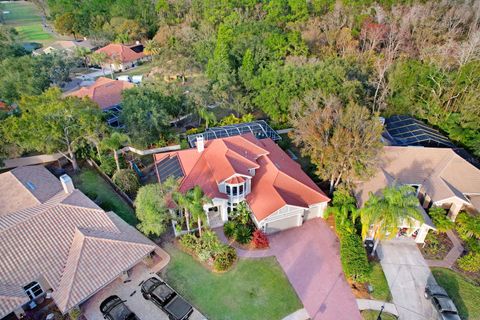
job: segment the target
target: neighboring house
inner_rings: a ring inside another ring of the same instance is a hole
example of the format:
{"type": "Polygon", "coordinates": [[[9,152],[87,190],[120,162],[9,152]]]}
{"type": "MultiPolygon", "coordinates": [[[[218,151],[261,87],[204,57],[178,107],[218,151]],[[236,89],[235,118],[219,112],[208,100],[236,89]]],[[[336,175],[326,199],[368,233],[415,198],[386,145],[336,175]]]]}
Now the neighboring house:
{"type": "Polygon", "coordinates": [[[143,53],[143,45],[138,43],[132,46],[129,46],[121,44],[110,44],[106,46],[95,51],[95,52],[100,53],[102,52],[106,54],[108,58],[106,63],[102,66],[111,69],[117,72],[126,70],[137,66],[140,62],[145,61],[151,58],[143,53]]]}
{"type": "Polygon", "coordinates": [[[151,258],[168,257],[165,252],[112,212],[105,212],[80,191],[74,188],[72,181],[68,175],[61,176],[59,180],[42,166],[29,166],[18,168],[0,175],[0,318],[20,318],[29,310],[45,299],[52,299],[61,312],[65,313],[87,300],[99,290],[120,277],[128,277],[128,271],[140,263],[149,263],[151,258]]]}
{"type": "Polygon", "coordinates": [[[56,41],[51,44],[47,47],[38,49],[32,52],[33,55],[49,54],[54,53],[64,52],[68,55],[74,55],[76,48],[81,47],[88,49],[90,52],[96,48],[90,41],[86,40],[79,41],[71,40],[59,40],[61,41],[56,41]]]}
{"type": "Polygon", "coordinates": [[[156,168],[160,183],[171,176],[181,179],[180,186],[180,191],[185,192],[197,185],[201,187],[205,194],[213,200],[213,204],[203,206],[207,214],[208,222],[211,227],[218,227],[228,220],[229,216],[240,202],[246,201],[252,213],[252,218],[257,227],[268,233],[275,232],[302,225],[305,220],[318,217],[323,217],[329,199],[319,188],[302,170],[299,164],[294,161],[277,145],[269,138],[257,139],[252,133],[211,140],[205,142],[204,137],[200,135],[196,137],[196,147],[194,148],[155,155],[156,168]]]}
{"type": "Polygon", "coordinates": [[[107,121],[109,125],[116,127],[119,125],[118,120],[118,115],[121,109],[122,91],[128,89],[133,88],[134,84],[125,81],[115,80],[103,77],[99,77],[95,82],[95,83],[87,87],[83,87],[71,93],[67,94],[67,96],[75,96],[80,98],[87,97],[91,99],[105,112],[110,113],[107,121]]]}
{"type": "MultiPolygon", "coordinates": [[[[368,181],[358,184],[356,188],[356,196],[358,205],[362,207],[368,199],[370,191],[375,194],[387,186],[395,183],[413,186],[416,190],[421,206],[419,207],[425,218],[425,223],[407,230],[407,235],[414,235],[417,242],[423,242],[428,230],[435,227],[423,209],[432,206],[442,207],[449,211],[449,216],[453,221],[461,210],[471,210],[476,211],[480,209],[480,170],[458,155],[453,149],[445,148],[405,147],[385,146],[381,157],[379,168],[376,175],[368,181]]],[[[400,224],[399,228],[407,228],[400,224]]]]}

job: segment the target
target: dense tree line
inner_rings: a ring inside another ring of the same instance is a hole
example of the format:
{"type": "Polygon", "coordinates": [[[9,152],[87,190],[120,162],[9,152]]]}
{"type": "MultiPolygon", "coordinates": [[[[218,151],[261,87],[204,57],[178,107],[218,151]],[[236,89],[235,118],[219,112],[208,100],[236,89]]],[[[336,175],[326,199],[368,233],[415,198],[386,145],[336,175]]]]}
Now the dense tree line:
{"type": "MultiPolygon", "coordinates": [[[[173,1],[123,0],[92,1],[48,0],[38,2],[58,31],[103,42],[112,41],[130,43],[139,39],[154,39],[145,43],[147,51],[154,56],[153,63],[165,74],[180,75],[182,81],[166,90],[155,80],[150,88],[135,89],[125,95],[126,110],[140,110],[135,114],[122,114],[131,139],[142,145],[149,145],[168,140],[165,129],[173,119],[193,110],[203,114],[202,107],[214,103],[243,114],[251,112],[270,118],[276,126],[293,126],[303,117],[308,118],[309,112],[298,113],[299,101],[303,101],[305,110],[325,107],[325,103],[312,103],[312,92],[326,99],[334,98],[344,115],[355,105],[366,121],[373,121],[378,115],[411,114],[438,128],[459,144],[480,155],[480,60],[480,2],[469,0],[460,1],[324,0],[261,0],[177,0],[173,1]],[[155,132],[149,137],[146,128],[155,132]]],[[[358,162],[349,164],[340,177],[340,182],[350,182],[368,171],[378,146],[372,145],[358,162]]],[[[40,72],[36,90],[7,89],[12,100],[24,94],[37,94],[56,81],[40,72]]],[[[304,135],[298,143],[317,165],[320,171],[324,166],[325,152],[315,155],[308,151],[309,135],[304,135]]],[[[358,126],[348,132],[353,138],[374,134],[358,126]]],[[[7,78],[15,77],[28,84],[31,78],[11,72],[7,78]]],[[[38,72],[24,63],[22,74],[38,72]]],[[[345,125],[336,119],[332,126],[341,131],[345,125]]],[[[341,141],[330,147],[336,152],[343,145],[341,141]]],[[[20,55],[11,47],[9,57],[20,55]]]]}

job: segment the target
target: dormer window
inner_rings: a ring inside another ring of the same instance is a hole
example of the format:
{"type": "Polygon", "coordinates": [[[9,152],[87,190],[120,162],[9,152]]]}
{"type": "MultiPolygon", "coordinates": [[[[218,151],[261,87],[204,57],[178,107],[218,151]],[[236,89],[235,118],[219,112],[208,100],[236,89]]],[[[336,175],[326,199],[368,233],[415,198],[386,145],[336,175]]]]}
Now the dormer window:
{"type": "Polygon", "coordinates": [[[37,298],[43,294],[44,292],[42,288],[38,282],[34,281],[24,287],[25,292],[31,300],[33,300],[37,298]]]}
{"type": "Polygon", "coordinates": [[[244,195],[244,194],[246,190],[245,182],[244,178],[240,177],[235,177],[226,182],[226,191],[227,195],[236,197],[244,195]]]}

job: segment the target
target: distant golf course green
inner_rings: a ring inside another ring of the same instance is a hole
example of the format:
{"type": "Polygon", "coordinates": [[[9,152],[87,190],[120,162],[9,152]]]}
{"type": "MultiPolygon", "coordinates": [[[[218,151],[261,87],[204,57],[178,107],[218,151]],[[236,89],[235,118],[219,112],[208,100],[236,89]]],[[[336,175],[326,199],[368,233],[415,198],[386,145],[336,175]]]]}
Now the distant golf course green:
{"type": "Polygon", "coordinates": [[[39,10],[33,3],[22,1],[18,1],[14,2],[2,2],[3,10],[9,13],[4,14],[6,24],[15,28],[19,34],[19,40],[24,42],[37,41],[44,41],[53,39],[52,35],[43,29],[42,24],[42,19],[39,10]]]}

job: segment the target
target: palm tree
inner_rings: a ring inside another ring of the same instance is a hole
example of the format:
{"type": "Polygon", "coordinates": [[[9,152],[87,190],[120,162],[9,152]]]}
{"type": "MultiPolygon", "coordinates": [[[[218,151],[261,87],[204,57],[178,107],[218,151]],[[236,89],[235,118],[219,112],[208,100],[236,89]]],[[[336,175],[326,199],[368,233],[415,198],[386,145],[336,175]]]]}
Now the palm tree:
{"type": "Polygon", "coordinates": [[[130,142],[130,141],[129,137],[125,134],[118,132],[113,132],[109,137],[102,140],[102,147],[111,150],[113,153],[117,169],[117,171],[120,170],[120,166],[118,156],[117,150],[121,147],[130,142]]]}
{"type": "Polygon", "coordinates": [[[210,198],[206,196],[200,186],[196,185],[194,188],[189,190],[186,195],[190,203],[189,208],[190,213],[193,219],[197,219],[199,234],[201,238],[202,235],[202,222],[205,222],[207,217],[203,206],[212,202],[210,198]]]}
{"type": "Polygon", "coordinates": [[[95,65],[99,65],[101,67],[104,77],[105,75],[105,71],[104,67],[105,63],[108,59],[108,55],[104,52],[95,52],[90,55],[90,62],[95,65]]]}
{"type": "Polygon", "coordinates": [[[396,234],[399,223],[404,222],[412,224],[414,219],[423,222],[423,217],[418,208],[419,204],[418,198],[416,197],[414,188],[407,185],[394,185],[385,188],[378,196],[371,193],[369,199],[365,204],[364,208],[360,209],[360,214],[362,225],[362,236],[365,238],[372,226],[373,232],[373,236],[375,242],[372,254],[373,255],[380,240],[393,238],[396,234]]]}
{"type": "Polygon", "coordinates": [[[80,46],[76,46],[74,50],[74,54],[76,58],[82,59],[85,69],[86,68],[88,67],[88,57],[91,52],[91,50],[85,47],[80,46]]]}
{"type": "Polygon", "coordinates": [[[185,218],[186,222],[187,231],[190,232],[190,215],[189,211],[190,207],[190,202],[186,194],[184,194],[178,191],[177,191],[173,193],[172,197],[177,206],[181,211],[183,214],[185,218]]]}
{"type": "Polygon", "coordinates": [[[214,112],[208,111],[209,110],[205,107],[201,107],[196,110],[200,119],[199,123],[203,119],[205,122],[206,129],[208,129],[210,123],[215,123],[217,119],[214,112]]]}
{"type": "Polygon", "coordinates": [[[359,215],[356,205],[356,200],[352,195],[349,190],[343,189],[338,189],[333,193],[332,207],[327,208],[327,215],[333,214],[335,219],[335,224],[340,225],[349,226],[353,226],[350,224],[345,224],[350,218],[353,224],[359,215]]]}
{"type": "Polygon", "coordinates": [[[148,40],[145,42],[144,49],[144,53],[152,56],[152,61],[154,57],[154,56],[159,55],[161,51],[161,49],[158,43],[154,40],[148,40]]]}

